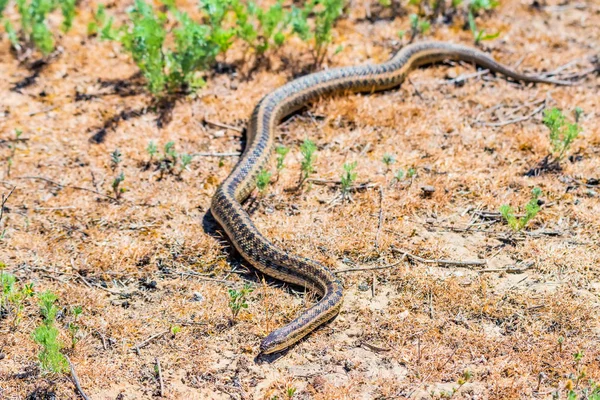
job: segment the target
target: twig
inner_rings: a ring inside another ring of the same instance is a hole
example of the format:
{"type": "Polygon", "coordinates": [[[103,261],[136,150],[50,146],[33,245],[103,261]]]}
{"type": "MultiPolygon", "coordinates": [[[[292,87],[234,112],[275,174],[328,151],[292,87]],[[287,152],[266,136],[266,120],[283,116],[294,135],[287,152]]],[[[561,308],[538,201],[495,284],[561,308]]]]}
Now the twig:
{"type": "Polygon", "coordinates": [[[468,74],[462,74],[454,78],[447,81],[445,81],[445,83],[450,84],[456,84],[461,83],[465,81],[470,78],[473,78],[482,76],[487,74],[490,73],[490,69],[483,69],[485,70],[478,71],[474,73],[468,74]]]}
{"type": "Polygon", "coordinates": [[[379,194],[379,211],[378,226],[376,234],[375,245],[375,249],[379,249],[379,243],[380,235],[383,223],[383,205],[384,191],[383,187],[380,187],[379,194]]]}
{"type": "Polygon", "coordinates": [[[167,329],[167,330],[158,333],[153,335],[147,339],[137,344],[133,347],[132,351],[135,351],[139,356],[140,352],[140,349],[144,347],[154,340],[163,336],[169,332],[171,331],[167,329]]]}
{"type": "Polygon", "coordinates": [[[26,115],[30,117],[39,114],[45,113],[53,110],[62,106],[60,103],[59,105],[55,105],[44,109],[32,112],[26,115]]]}
{"type": "Polygon", "coordinates": [[[159,380],[160,388],[160,397],[164,397],[164,384],[162,374],[161,366],[158,357],[155,357],[155,361],[156,363],[158,376],[159,380]]]}
{"type": "Polygon", "coordinates": [[[494,127],[500,127],[516,123],[525,121],[530,119],[542,111],[543,111],[546,106],[547,100],[545,99],[540,106],[527,115],[515,118],[510,120],[492,123],[477,121],[478,122],[485,126],[494,127]]]}
{"type": "Polygon", "coordinates": [[[363,341],[361,344],[371,350],[378,352],[387,352],[391,350],[390,348],[385,348],[379,347],[363,341]]]}
{"type": "Polygon", "coordinates": [[[80,190],[90,192],[98,195],[112,200],[117,202],[117,199],[109,195],[104,194],[93,189],[86,188],[77,186],[68,185],[64,185],[60,183],[44,177],[34,176],[26,176],[22,177],[17,177],[13,179],[30,180],[40,180],[57,186],[62,189],[63,188],[68,188],[76,190],[80,190]]]}
{"type": "Polygon", "coordinates": [[[193,153],[192,156],[195,157],[237,157],[241,155],[241,153],[239,152],[230,152],[216,153],[204,152],[200,152],[198,153],[193,153]]]}
{"type": "Polygon", "coordinates": [[[13,139],[0,139],[0,145],[2,145],[6,143],[23,142],[29,141],[31,139],[29,138],[15,138],[13,139]]]}
{"type": "Polygon", "coordinates": [[[209,119],[204,119],[203,123],[210,125],[226,129],[228,129],[239,132],[243,132],[243,128],[241,128],[233,126],[218,122],[207,120],[209,119]]]}
{"type": "Polygon", "coordinates": [[[6,203],[16,188],[16,186],[14,186],[7,195],[2,194],[2,199],[0,205],[0,221],[1,223],[2,219],[4,211],[4,207],[6,203]]]}
{"type": "Polygon", "coordinates": [[[67,361],[69,365],[70,369],[71,378],[76,387],[76,388],[80,395],[84,400],[89,400],[89,399],[83,390],[79,382],[78,377],[75,370],[73,365],[67,355],[63,355],[67,361]]]}
{"type": "Polygon", "coordinates": [[[337,270],[333,272],[336,274],[340,273],[353,272],[375,270],[386,269],[391,268],[400,264],[404,259],[403,257],[402,259],[394,263],[388,265],[382,266],[367,267],[361,268],[352,268],[337,270]]]}
{"type": "Polygon", "coordinates": [[[425,101],[425,100],[419,90],[417,85],[413,83],[410,79],[411,78],[406,78],[413,87],[417,95],[421,100],[425,101]]]}
{"type": "Polygon", "coordinates": [[[398,249],[392,246],[392,250],[401,253],[406,256],[416,261],[423,263],[430,264],[453,265],[462,266],[483,265],[487,265],[487,260],[474,260],[460,261],[441,259],[425,259],[418,256],[412,254],[404,250],[398,249]]]}

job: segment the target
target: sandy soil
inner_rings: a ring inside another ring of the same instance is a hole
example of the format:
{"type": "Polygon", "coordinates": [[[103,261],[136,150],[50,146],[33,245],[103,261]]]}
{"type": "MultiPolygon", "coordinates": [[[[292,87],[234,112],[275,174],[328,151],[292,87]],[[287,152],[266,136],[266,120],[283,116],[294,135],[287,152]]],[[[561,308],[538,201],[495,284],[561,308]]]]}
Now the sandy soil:
{"type": "MultiPolygon", "coordinates": [[[[347,293],[340,315],[275,361],[256,361],[260,339],[314,301],[313,297],[260,275],[235,254],[207,212],[212,194],[234,165],[237,157],[195,157],[188,172],[161,177],[144,149],[152,139],[161,146],[173,140],[179,153],[240,152],[243,142],[240,130],[215,127],[204,120],[242,128],[257,100],[292,77],[292,72],[310,60],[306,47],[294,40],[272,57],[273,70],[260,69],[249,78],[227,71],[211,77],[206,88],[176,103],[170,124],[160,130],[153,112],[143,112],[152,102],[142,89],[124,97],[102,81],[130,80],[137,68],[116,45],[85,37],[91,4],[84,2],[73,32],[59,40],[64,51],[40,73],[34,84],[16,92],[10,87],[32,73],[10,56],[7,40],[0,42],[0,139],[12,139],[17,128],[28,141],[17,143],[10,175],[6,169],[11,149],[0,143],[0,193],[16,188],[7,202],[2,225],[7,234],[0,242],[0,261],[24,283],[33,282],[37,291],[54,290],[62,307],[82,305],[80,342],[68,352],[84,389],[91,399],[141,399],[159,396],[156,359],[161,363],[165,399],[284,399],[292,387],[296,399],[442,398],[457,389],[452,397],[485,399],[550,398],[557,392],[563,398],[583,372],[576,391],[583,396],[591,378],[600,382],[600,187],[600,76],[590,73],[577,86],[520,85],[477,71],[467,64],[441,65],[413,72],[401,89],[371,96],[355,95],[323,100],[285,122],[278,132],[278,141],[292,148],[280,177],[251,207],[258,227],[277,244],[320,261],[336,270],[394,265],[384,269],[340,273],[347,293]],[[582,132],[559,171],[532,178],[523,175],[549,153],[548,131],[541,121],[540,106],[562,108],[570,118],[576,105],[583,109],[582,132]],[[339,180],[344,162],[357,161],[358,182],[371,184],[353,193],[351,202],[340,201],[338,186],[316,182],[297,192],[300,159],[299,144],[308,136],[318,144],[315,179],[339,180]],[[522,234],[512,234],[499,218],[485,219],[481,213],[496,212],[502,204],[525,205],[534,186],[543,189],[543,209],[522,234]],[[247,309],[231,324],[227,289],[246,283],[254,285],[247,309]],[[125,192],[119,201],[112,201],[111,181],[123,171],[125,192]],[[428,260],[483,261],[485,265],[444,265],[422,262],[406,253],[428,260]],[[133,111],[139,113],[97,135],[101,127],[115,115],[133,111]],[[396,169],[416,168],[413,179],[394,182],[396,169]],[[397,161],[388,172],[381,160],[385,152],[397,155],[397,161]],[[109,154],[119,148],[124,161],[113,171],[109,154]],[[163,332],[136,353],[135,345],[163,332]],[[464,74],[472,77],[459,85],[450,80],[464,74]],[[473,374],[465,385],[458,384],[466,370],[473,374]],[[433,186],[432,196],[423,196],[423,186],[433,186]],[[182,326],[179,334],[166,333],[173,325],[182,326]],[[578,363],[572,354],[584,352],[578,363]]],[[[554,2],[535,10],[528,1],[508,0],[479,23],[491,31],[502,30],[500,38],[481,46],[501,61],[527,72],[546,72],[572,61],[564,75],[587,70],[600,49],[600,5],[592,0],[564,6],[554,2]]],[[[16,331],[6,319],[0,328],[0,398],[79,398],[69,378],[44,375],[37,370],[37,347],[30,334],[40,322],[39,308],[30,302],[16,331]]],[[[339,22],[327,67],[384,61],[400,45],[396,32],[409,26],[407,17],[369,22],[358,4],[350,17],[339,22]]],[[[471,45],[471,33],[453,25],[436,26],[428,37],[471,45]]],[[[117,1],[111,12],[123,13],[128,3],[117,1]]],[[[235,62],[242,48],[223,61],[235,62]]]]}

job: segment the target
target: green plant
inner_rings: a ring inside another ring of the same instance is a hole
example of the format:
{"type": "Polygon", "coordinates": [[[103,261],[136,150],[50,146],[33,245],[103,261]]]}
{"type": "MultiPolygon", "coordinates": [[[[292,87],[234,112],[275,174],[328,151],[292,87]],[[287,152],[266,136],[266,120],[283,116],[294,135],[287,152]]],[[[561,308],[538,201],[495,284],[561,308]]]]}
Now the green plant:
{"type": "Polygon", "coordinates": [[[187,154],[182,154],[179,156],[180,164],[180,174],[185,170],[189,170],[189,165],[190,165],[193,158],[191,155],[187,154]]]}
{"type": "Polygon", "coordinates": [[[245,4],[239,1],[233,1],[233,7],[236,17],[236,36],[244,41],[257,53],[260,58],[268,49],[280,47],[284,42],[286,37],[285,31],[289,21],[286,13],[283,7],[283,1],[279,0],[267,9],[261,9],[254,1],[249,1],[245,4]]]}
{"type": "Polygon", "coordinates": [[[151,163],[154,157],[158,152],[158,148],[155,142],[154,141],[150,141],[146,149],[147,152],[150,156],[149,164],[151,163]]]}
{"type": "Polygon", "coordinates": [[[287,399],[292,399],[294,396],[297,390],[295,387],[291,387],[291,386],[286,389],[286,395],[287,399]]]}
{"type": "Polygon", "coordinates": [[[114,171],[122,160],[122,154],[118,148],[111,153],[111,169],[114,171]]]}
{"type": "Polygon", "coordinates": [[[415,38],[419,33],[424,35],[430,30],[431,24],[428,20],[420,19],[418,15],[413,13],[409,17],[411,29],[411,35],[412,39],[411,40],[415,38]]]}
{"type": "Polygon", "coordinates": [[[71,347],[74,348],[79,340],[77,335],[80,330],[80,326],[78,324],[78,320],[83,311],[81,306],[76,306],[71,308],[71,312],[72,320],[68,325],[68,329],[71,339],[71,347]]]}
{"type": "Polygon", "coordinates": [[[511,228],[515,231],[520,231],[526,226],[528,222],[536,216],[540,210],[540,207],[538,203],[539,198],[542,194],[541,189],[537,188],[532,189],[532,196],[530,200],[525,207],[525,215],[519,219],[515,216],[513,208],[509,205],[504,205],[500,207],[500,212],[503,217],[511,228]]]}
{"type": "MultiPolygon", "coordinates": [[[[560,161],[568,150],[573,142],[578,136],[582,129],[577,123],[568,123],[562,111],[557,108],[552,108],[552,109],[544,111],[543,122],[550,131],[549,135],[552,151],[556,161],[560,161]]],[[[577,121],[583,112],[579,107],[579,111],[576,111],[576,119],[577,121]]]]}
{"type": "Polygon", "coordinates": [[[390,167],[391,165],[396,163],[396,156],[392,154],[387,153],[383,155],[382,161],[386,167],[386,172],[390,170],[390,167]]]}
{"type": "Polygon", "coordinates": [[[10,177],[11,170],[13,165],[16,153],[18,143],[23,132],[19,129],[16,129],[14,133],[15,133],[15,137],[13,141],[9,143],[8,147],[10,152],[10,153],[7,159],[6,170],[6,177],[10,177]]]}
{"type": "Polygon", "coordinates": [[[401,169],[399,169],[394,176],[394,179],[399,182],[404,178],[404,171],[401,169]]]}
{"type": "Polygon", "coordinates": [[[468,18],[469,26],[474,38],[475,45],[478,45],[481,41],[492,40],[500,36],[500,31],[492,34],[487,34],[485,30],[479,30],[476,25],[475,18],[472,11],[469,10],[468,14],[468,18]]]}
{"type": "Polygon", "coordinates": [[[262,168],[256,178],[256,185],[258,189],[261,194],[264,194],[270,182],[270,179],[272,175],[272,173],[267,170],[263,169],[262,168]]]}
{"type": "Polygon", "coordinates": [[[341,177],[341,182],[342,196],[347,197],[354,182],[355,182],[357,175],[354,171],[357,166],[357,161],[350,163],[346,163],[342,166],[344,171],[341,177]]]}
{"type": "Polygon", "coordinates": [[[412,167],[408,169],[406,177],[410,179],[416,176],[416,169],[412,167]]]}
{"type": "Polygon", "coordinates": [[[177,325],[171,325],[170,327],[170,331],[173,337],[175,337],[181,330],[181,326],[177,325]]]}
{"type": "MultiPolygon", "coordinates": [[[[66,33],[71,28],[75,14],[76,0],[15,0],[17,10],[20,15],[19,26],[18,31],[7,18],[4,21],[4,29],[14,49],[20,54],[24,54],[26,49],[37,49],[45,56],[52,52],[55,47],[55,38],[48,24],[49,15],[54,11],[60,8],[63,19],[61,27],[62,31],[66,33]]],[[[0,18],[3,10],[8,6],[9,0],[0,0],[0,18]]]]}
{"type": "Polygon", "coordinates": [[[42,370],[51,373],[64,373],[68,371],[68,363],[64,355],[60,352],[62,345],[58,339],[59,331],[54,325],[58,309],[54,303],[59,299],[54,293],[47,291],[38,295],[41,312],[44,319],[41,325],[36,328],[32,335],[33,340],[42,347],[38,356],[42,370]]]}
{"type": "Polygon", "coordinates": [[[232,313],[232,319],[235,320],[242,309],[248,309],[247,296],[254,291],[248,284],[245,284],[243,288],[239,290],[233,289],[228,289],[229,299],[229,307],[232,313]]]}
{"type": "Polygon", "coordinates": [[[6,265],[0,261],[0,314],[5,313],[8,315],[12,314],[12,322],[14,329],[18,326],[22,317],[22,313],[26,300],[34,295],[33,283],[27,284],[19,288],[15,276],[4,272],[6,265]]]}
{"type": "Polygon", "coordinates": [[[300,182],[303,183],[315,170],[314,165],[315,157],[315,153],[317,148],[315,143],[309,139],[305,139],[300,147],[300,151],[303,157],[301,164],[301,175],[300,182]]]}
{"type": "Polygon", "coordinates": [[[477,14],[482,11],[489,11],[495,8],[500,4],[498,0],[471,0],[468,7],[470,12],[474,13],[472,14],[477,14]]]}
{"type": "Polygon", "coordinates": [[[226,50],[231,44],[235,31],[223,27],[225,16],[227,12],[227,1],[219,0],[206,0],[200,2],[200,9],[206,14],[207,24],[194,22],[187,13],[179,11],[172,0],[164,1],[167,12],[157,12],[144,0],[136,0],[129,14],[129,22],[119,28],[112,28],[113,18],[107,18],[104,8],[99,8],[95,15],[95,21],[87,28],[91,34],[102,31],[101,38],[119,41],[135,62],[146,80],[149,91],[160,99],[174,93],[194,90],[204,85],[202,72],[214,65],[217,56],[226,50]]]}
{"type": "Polygon", "coordinates": [[[111,186],[112,186],[113,192],[117,201],[126,190],[125,188],[120,186],[124,181],[125,180],[125,176],[123,172],[120,172],[114,179],[111,186]]]}
{"type": "Polygon", "coordinates": [[[322,64],[327,54],[327,48],[332,39],[331,31],[337,20],[343,14],[344,0],[308,0],[302,9],[293,7],[290,16],[290,22],[294,33],[304,41],[312,40],[314,45],[312,50],[314,63],[312,67],[317,68],[322,64]],[[309,15],[314,17],[313,26],[308,22],[309,15]]]}
{"type": "Polygon", "coordinates": [[[276,147],[275,151],[277,156],[276,157],[276,169],[278,173],[283,169],[285,168],[284,162],[286,157],[290,150],[288,147],[282,146],[281,145],[276,147]]]}

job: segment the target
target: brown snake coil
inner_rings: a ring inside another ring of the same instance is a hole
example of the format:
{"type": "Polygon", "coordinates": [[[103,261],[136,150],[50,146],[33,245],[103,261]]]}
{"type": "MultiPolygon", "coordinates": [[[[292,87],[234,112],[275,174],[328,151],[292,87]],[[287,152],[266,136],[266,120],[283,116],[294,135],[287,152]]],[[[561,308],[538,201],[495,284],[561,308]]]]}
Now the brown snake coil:
{"type": "Polygon", "coordinates": [[[563,84],[570,83],[536,76],[523,75],[508,68],[481,51],[464,46],[440,42],[426,42],[409,45],[403,48],[391,59],[383,64],[354,66],[327,70],[311,74],[289,82],[263,98],[255,108],[248,125],[247,134],[247,145],[240,160],[231,173],[216,191],[211,204],[212,214],[222,227],[235,247],[243,257],[256,268],[269,276],[316,291],[320,297],[320,301],[286,325],[270,333],[261,343],[260,350],[264,354],[280,351],[297,342],[319,326],[337,315],[342,304],[343,290],[341,282],[330,269],[308,258],[297,256],[277,247],[261,234],[241,205],[255,187],[257,174],[268,164],[274,145],[274,132],[278,123],[285,117],[320,97],[349,92],[375,92],[399,86],[404,80],[409,71],[420,66],[446,60],[461,60],[470,62],[518,81],[563,84]]]}

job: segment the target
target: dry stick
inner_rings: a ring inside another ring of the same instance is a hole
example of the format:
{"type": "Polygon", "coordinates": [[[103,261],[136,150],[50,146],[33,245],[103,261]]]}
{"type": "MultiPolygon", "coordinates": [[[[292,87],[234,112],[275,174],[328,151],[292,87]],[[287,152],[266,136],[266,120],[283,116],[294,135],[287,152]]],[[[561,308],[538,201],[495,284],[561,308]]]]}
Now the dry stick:
{"type": "Polygon", "coordinates": [[[135,351],[139,356],[140,354],[140,348],[142,348],[149,344],[152,341],[163,336],[169,332],[171,331],[167,329],[167,330],[158,333],[139,343],[135,345],[132,351],[135,351]]]}
{"type": "Polygon", "coordinates": [[[13,179],[32,180],[39,180],[47,182],[57,186],[62,189],[63,188],[69,188],[77,190],[87,191],[98,195],[112,200],[117,202],[117,199],[111,196],[104,194],[93,189],[86,188],[77,186],[67,185],[62,184],[44,177],[32,176],[26,176],[22,177],[17,177],[13,179]]]}
{"type": "Polygon", "coordinates": [[[510,120],[495,123],[491,123],[481,122],[480,123],[485,126],[496,127],[500,127],[528,120],[542,111],[543,111],[546,106],[547,101],[545,99],[541,105],[529,114],[527,115],[510,120]]]}
{"type": "Polygon", "coordinates": [[[376,235],[375,244],[375,248],[378,249],[379,247],[379,243],[380,235],[383,223],[383,205],[384,191],[382,186],[380,186],[379,195],[379,212],[378,227],[376,235]]]}
{"type": "Polygon", "coordinates": [[[382,266],[367,267],[361,268],[352,268],[337,270],[333,272],[336,274],[340,273],[353,272],[375,270],[386,269],[391,268],[401,263],[404,259],[404,256],[402,259],[394,263],[388,265],[382,266]]]}
{"type": "Polygon", "coordinates": [[[160,388],[160,397],[164,397],[164,386],[161,367],[158,357],[155,357],[155,361],[156,363],[158,376],[159,380],[160,388]]]}
{"type": "Polygon", "coordinates": [[[0,139],[0,145],[2,145],[6,143],[23,142],[29,141],[31,139],[29,138],[15,138],[13,139],[0,139]]]}
{"type": "Polygon", "coordinates": [[[470,78],[473,78],[482,76],[487,74],[490,73],[490,69],[483,69],[485,70],[478,71],[474,73],[468,74],[462,74],[455,78],[454,78],[444,82],[447,84],[452,84],[461,82],[465,81],[470,78]]]}
{"type": "Polygon", "coordinates": [[[63,355],[67,361],[69,365],[70,369],[71,378],[76,387],[76,388],[80,395],[84,400],[89,400],[89,399],[81,387],[80,383],[79,382],[78,377],[75,370],[73,365],[67,355],[63,355]]]}
{"type": "Polygon", "coordinates": [[[233,130],[241,133],[242,131],[243,133],[243,128],[241,128],[233,126],[218,122],[207,120],[209,119],[204,119],[203,123],[210,125],[222,128],[233,130]]]}
{"type": "Polygon", "coordinates": [[[404,250],[398,249],[392,246],[392,251],[399,252],[408,257],[414,260],[422,263],[431,264],[454,265],[462,266],[481,265],[486,265],[488,260],[476,260],[460,261],[440,259],[425,259],[418,256],[412,254],[404,250]]]}
{"type": "Polygon", "coordinates": [[[16,186],[14,186],[6,196],[3,193],[2,198],[0,205],[0,221],[1,223],[2,219],[4,211],[4,207],[6,203],[16,188],[16,186]]]}

